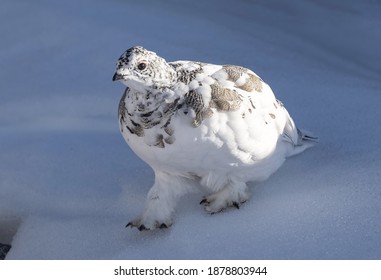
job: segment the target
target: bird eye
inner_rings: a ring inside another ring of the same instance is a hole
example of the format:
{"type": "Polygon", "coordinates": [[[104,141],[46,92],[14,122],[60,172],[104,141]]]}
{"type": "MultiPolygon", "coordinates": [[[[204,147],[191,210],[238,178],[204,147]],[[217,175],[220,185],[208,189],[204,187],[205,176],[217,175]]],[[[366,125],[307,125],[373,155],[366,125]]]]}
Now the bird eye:
{"type": "Polygon", "coordinates": [[[146,63],[142,62],[140,63],[139,63],[137,67],[138,67],[139,70],[144,70],[146,67],[147,66],[146,63]]]}

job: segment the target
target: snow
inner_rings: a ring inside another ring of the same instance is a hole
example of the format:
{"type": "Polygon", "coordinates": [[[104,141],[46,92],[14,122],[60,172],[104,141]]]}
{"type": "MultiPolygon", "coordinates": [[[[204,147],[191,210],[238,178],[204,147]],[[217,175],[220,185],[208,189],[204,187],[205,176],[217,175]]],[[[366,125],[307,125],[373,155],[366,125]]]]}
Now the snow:
{"type": "Polygon", "coordinates": [[[0,243],[13,244],[6,259],[381,259],[381,152],[380,145],[381,93],[381,6],[379,1],[299,0],[285,2],[280,0],[252,1],[188,1],[178,0],[160,1],[148,0],[138,1],[104,0],[54,1],[1,0],[0,5],[0,97],[0,243]],[[124,87],[120,84],[111,82],[116,60],[123,51],[134,45],[143,45],[169,60],[196,60],[219,64],[235,64],[250,68],[270,84],[278,98],[285,104],[298,126],[314,132],[321,140],[317,146],[296,157],[290,159],[267,181],[251,185],[252,198],[238,210],[231,209],[215,215],[206,214],[199,203],[203,193],[186,196],[178,206],[175,224],[169,229],[150,232],[143,232],[123,227],[141,211],[146,194],[154,181],[152,169],[133,154],[119,133],[116,112],[124,87]]]}

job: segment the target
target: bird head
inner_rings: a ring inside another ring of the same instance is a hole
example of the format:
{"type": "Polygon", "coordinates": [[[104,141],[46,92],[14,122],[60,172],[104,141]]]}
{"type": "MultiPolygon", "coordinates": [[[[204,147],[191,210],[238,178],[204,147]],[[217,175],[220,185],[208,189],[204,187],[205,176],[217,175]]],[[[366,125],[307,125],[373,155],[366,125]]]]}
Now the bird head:
{"type": "Polygon", "coordinates": [[[176,73],[172,67],[162,58],[156,55],[156,53],[149,51],[140,46],[136,46],[129,49],[122,54],[118,60],[116,66],[116,71],[113,77],[113,81],[119,80],[120,81],[127,86],[138,91],[144,90],[161,89],[170,87],[176,82],[176,73]]]}

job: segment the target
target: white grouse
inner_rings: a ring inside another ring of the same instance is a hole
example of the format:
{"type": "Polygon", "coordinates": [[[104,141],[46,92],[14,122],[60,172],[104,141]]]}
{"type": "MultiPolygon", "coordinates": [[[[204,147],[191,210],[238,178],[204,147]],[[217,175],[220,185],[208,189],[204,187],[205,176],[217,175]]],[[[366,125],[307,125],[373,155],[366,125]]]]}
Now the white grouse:
{"type": "Polygon", "coordinates": [[[316,139],[306,135],[297,129],[292,119],[281,102],[276,99],[271,89],[263,80],[250,70],[239,66],[227,65],[223,66],[190,61],[167,62],[153,52],[138,46],[129,49],[118,59],[113,80],[119,80],[127,87],[119,105],[119,120],[121,133],[132,150],[153,168],[155,175],[155,182],[148,195],[145,207],[141,215],[126,225],[143,230],[168,227],[172,224],[175,205],[179,197],[200,185],[209,193],[201,202],[209,213],[218,212],[229,206],[239,208],[240,204],[248,200],[249,196],[246,182],[265,180],[282,165],[286,158],[299,153],[312,146],[316,139]]]}

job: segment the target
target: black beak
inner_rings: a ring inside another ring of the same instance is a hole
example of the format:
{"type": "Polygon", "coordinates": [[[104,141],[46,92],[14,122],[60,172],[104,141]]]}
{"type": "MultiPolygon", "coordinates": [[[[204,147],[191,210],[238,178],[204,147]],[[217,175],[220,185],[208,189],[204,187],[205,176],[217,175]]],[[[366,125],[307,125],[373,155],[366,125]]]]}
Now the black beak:
{"type": "Polygon", "coordinates": [[[123,76],[117,73],[115,73],[112,79],[112,81],[114,81],[118,80],[123,79],[123,76]]]}

